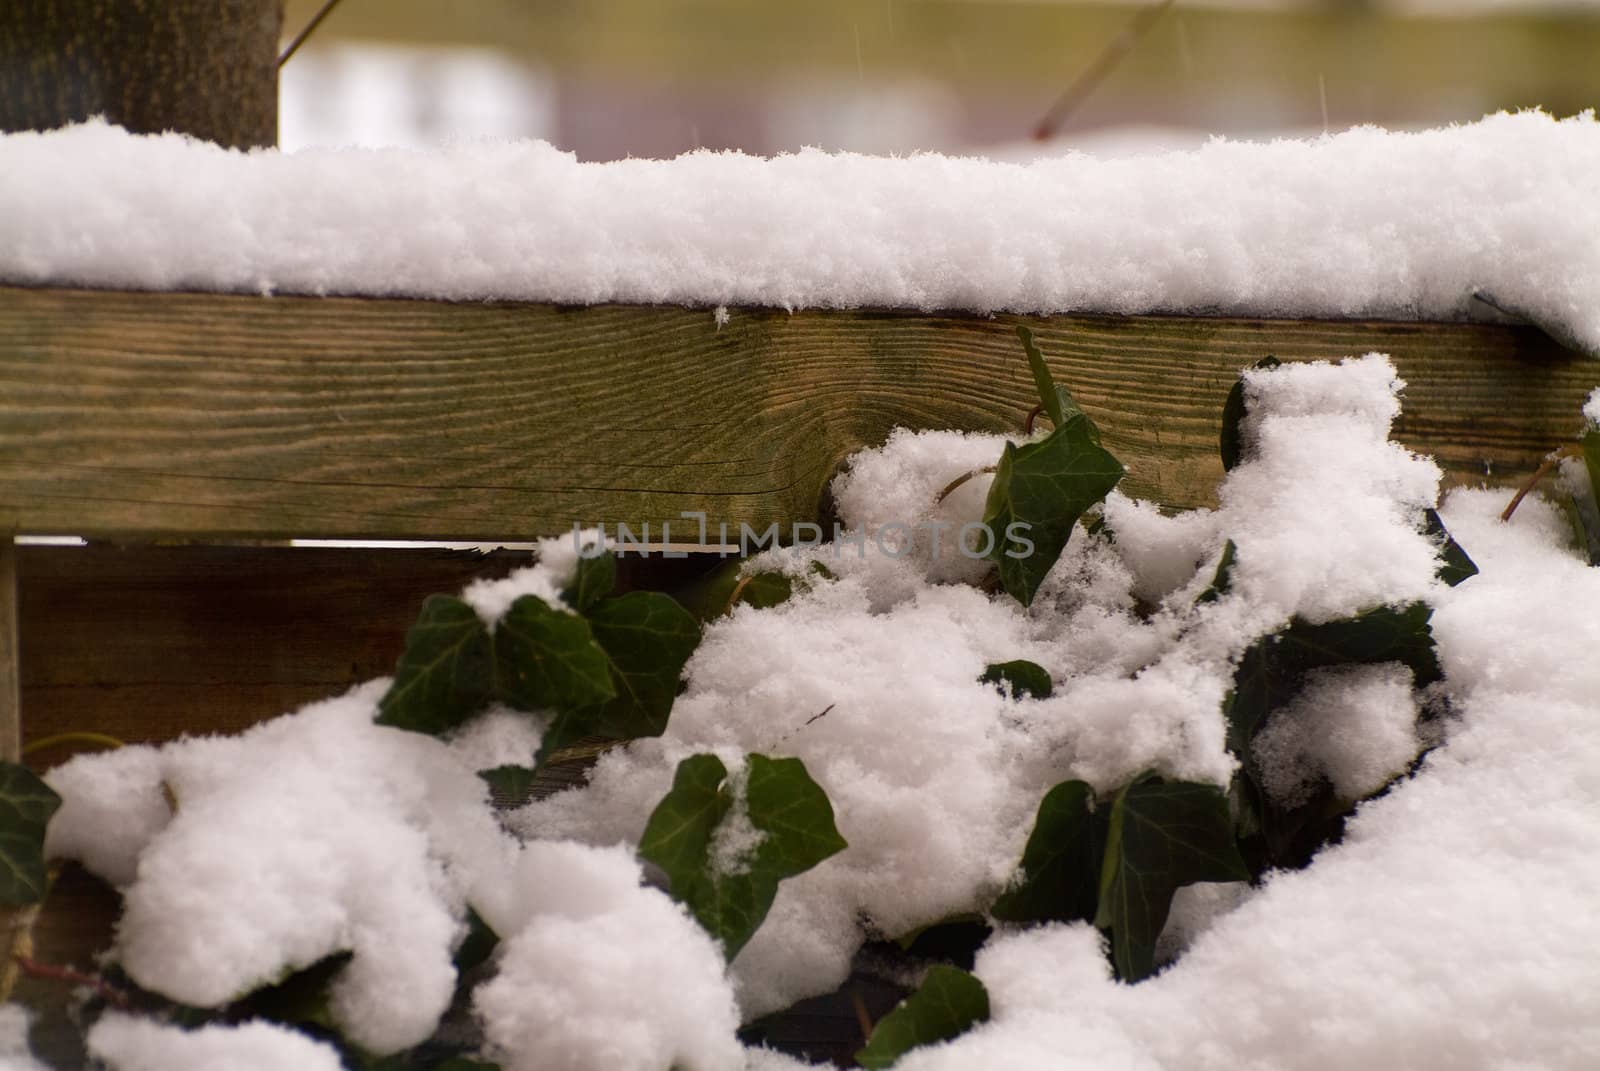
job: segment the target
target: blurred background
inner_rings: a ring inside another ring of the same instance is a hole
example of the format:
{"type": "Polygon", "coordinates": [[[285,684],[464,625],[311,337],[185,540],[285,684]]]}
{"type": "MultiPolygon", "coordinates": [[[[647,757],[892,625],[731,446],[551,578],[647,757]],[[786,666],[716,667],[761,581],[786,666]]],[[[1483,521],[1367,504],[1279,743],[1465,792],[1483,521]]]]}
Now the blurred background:
{"type": "MultiPolygon", "coordinates": [[[[1520,3],[1496,0],[1244,0],[1166,4],[1029,0],[342,0],[282,73],[280,135],[283,148],[344,144],[430,146],[468,137],[543,138],[585,160],[671,156],[700,147],[768,154],[809,145],[874,153],[944,152],[1022,154],[1064,93],[1074,96],[1048,145],[1113,154],[1157,147],[1193,147],[1214,134],[1244,137],[1317,134],[1367,122],[1403,129],[1476,119],[1488,112],[1536,105],[1561,116],[1600,105],[1600,0],[1520,3]]],[[[292,34],[313,18],[323,0],[288,0],[284,26],[292,34]]]]}

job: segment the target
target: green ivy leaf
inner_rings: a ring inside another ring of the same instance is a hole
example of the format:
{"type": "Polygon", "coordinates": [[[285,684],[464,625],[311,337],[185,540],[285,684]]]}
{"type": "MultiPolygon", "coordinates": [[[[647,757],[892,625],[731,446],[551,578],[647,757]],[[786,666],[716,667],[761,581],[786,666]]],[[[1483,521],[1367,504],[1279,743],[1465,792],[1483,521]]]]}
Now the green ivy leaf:
{"type": "Polygon", "coordinates": [[[1123,788],[1112,803],[1094,925],[1110,933],[1113,964],[1121,980],[1134,983],[1154,973],[1155,942],[1167,920],[1173,895],[1179,887],[1196,882],[1247,880],[1251,877],[1236,847],[1226,796],[1214,786],[1144,777],[1123,788]]]}
{"type": "Polygon", "coordinates": [[[1590,426],[1581,437],[1580,444],[1586,472],[1589,480],[1591,510],[1577,509],[1579,522],[1591,565],[1600,566],[1600,427],[1590,426]]]}
{"type": "Polygon", "coordinates": [[[1233,788],[1236,807],[1236,831],[1241,850],[1255,875],[1259,875],[1270,869],[1301,869],[1309,865],[1320,850],[1342,838],[1347,819],[1353,813],[1355,801],[1338,797],[1330,783],[1323,779],[1314,786],[1309,797],[1302,802],[1286,806],[1271,798],[1259,784],[1258,765],[1252,760],[1235,775],[1233,788]]]}
{"type": "Polygon", "coordinates": [[[1226,742],[1229,751],[1241,758],[1250,754],[1250,746],[1271,711],[1289,702],[1300,687],[1299,674],[1284,671],[1285,667],[1274,657],[1278,635],[1257,640],[1243,654],[1235,670],[1233,685],[1224,702],[1224,710],[1227,727],[1226,742]]]}
{"type": "Polygon", "coordinates": [[[1013,697],[1047,698],[1052,695],[1053,687],[1049,673],[1036,663],[1026,660],[1015,660],[988,665],[979,682],[1000,685],[1009,685],[1013,697]]]}
{"type": "Polygon", "coordinates": [[[1085,781],[1069,780],[1056,785],[1043,797],[1019,867],[1022,880],[1000,896],[991,909],[993,918],[1007,922],[1092,921],[1096,913],[1100,874],[1107,831],[1108,811],[1094,811],[1094,791],[1085,781]]]}
{"type": "Polygon", "coordinates": [[[438,594],[427,597],[419,616],[407,633],[406,645],[396,668],[394,683],[380,701],[378,724],[438,735],[454,728],[489,704],[493,691],[491,640],[487,629],[472,606],[456,597],[438,594]]]}
{"type": "Polygon", "coordinates": [[[1258,641],[1245,652],[1236,670],[1232,689],[1224,704],[1228,748],[1240,759],[1239,824],[1241,835],[1259,836],[1261,845],[1250,844],[1253,859],[1264,866],[1303,866],[1320,847],[1339,835],[1348,801],[1331,807],[1331,797],[1313,799],[1307,807],[1284,809],[1271,801],[1262,788],[1262,777],[1251,745],[1272,712],[1290,702],[1302,688],[1309,672],[1327,667],[1401,662],[1411,668],[1416,687],[1424,687],[1441,677],[1430,628],[1431,609],[1421,602],[1399,607],[1381,606],[1352,617],[1314,626],[1295,618],[1286,629],[1258,641]]]}
{"type": "Polygon", "coordinates": [[[767,610],[788,601],[798,585],[787,575],[774,572],[764,572],[751,575],[743,587],[745,561],[736,558],[728,561],[688,585],[673,592],[675,599],[702,622],[720,617],[734,606],[744,604],[767,610]],[[739,596],[733,598],[737,587],[739,596]]]}
{"type": "Polygon", "coordinates": [[[1091,506],[1101,501],[1124,475],[1124,470],[1112,455],[1095,443],[1089,418],[1080,413],[1042,440],[1020,446],[1007,442],[986,502],[984,522],[995,539],[990,557],[998,563],[1003,588],[1025,606],[1030,604],[1043,580],[1059,558],[1080,515],[1091,506]],[[1012,537],[1013,525],[1019,525],[1020,539],[1012,537]]]}
{"type": "MultiPolygon", "coordinates": [[[[673,897],[687,906],[705,930],[721,943],[726,957],[730,962],[759,925],[758,906],[763,883],[753,868],[741,873],[718,873],[711,857],[714,833],[733,807],[734,799],[727,785],[727,767],[713,754],[694,755],[679,763],[672,787],[651,815],[639,845],[639,855],[665,871],[673,897]]],[[[768,907],[777,889],[773,879],[767,900],[768,907]]]]}
{"type": "Polygon", "coordinates": [[[565,710],[606,702],[617,694],[605,653],[595,641],[589,621],[578,615],[551,607],[537,596],[525,595],[514,601],[497,625],[492,646],[498,697],[509,705],[524,712],[545,709],[565,710]]]}
{"type": "Polygon", "coordinates": [[[748,581],[740,591],[738,603],[746,604],[758,609],[769,609],[785,603],[792,597],[794,589],[793,581],[786,574],[771,572],[751,574],[748,581]]]}
{"type": "Polygon", "coordinates": [[[499,1064],[463,1055],[463,1044],[431,1040],[416,1048],[380,1057],[363,1052],[348,1043],[333,1039],[335,1045],[342,1050],[342,1056],[353,1071],[500,1071],[499,1064]]]}
{"type": "Polygon", "coordinates": [[[1412,669],[1417,688],[1433,683],[1441,677],[1430,626],[1431,608],[1420,602],[1400,607],[1378,607],[1355,616],[1315,626],[1295,618],[1286,629],[1253,643],[1240,660],[1226,707],[1229,749],[1242,759],[1248,758],[1252,741],[1271,711],[1293,699],[1311,670],[1333,666],[1400,661],[1412,669]]]}
{"type": "Polygon", "coordinates": [[[1592,495],[1600,505],[1600,427],[1589,427],[1582,436],[1580,442],[1586,470],[1590,483],[1592,495]]]}
{"type": "Polygon", "coordinates": [[[1196,599],[1197,605],[1216,601],[1229,590],[1233,568],[1235,564],[1237,551],[1236,545],[1230,538],[1225,544],[1211,583],[1196,599]]]}
{"type": "Polygon", "coordinates": [[[1424,532],[1439,548],[1440,564],[1436,573],[1439,579],[1451,587],[1479,573],[1476,565],[1449,533],[1436,510],[1429,508],[1424,512],[1424,532]]]}
{"type": "Polygon", "coordinates": [[[12,907],[39,903],[47,892],[47,876],[43,850],[45,835],[49,820],[61,804],[60,796],[24,766],[8,761],[0,761],[0,905],[12,907]]]}
{"type": "Polygon", "coordinates": [[[1056,426],[1046,438],[1019,446],[1007,443],[986,500],[984,521],[994,541],[988,556],[999,564],[1001,582],[1006,591],[1027,606],[1064,549],[1081,513],[1102,500],[1124,475],[1124,468],[1099,445],[1099,432],[1066,390],[1056,387],[1028,329],[1017,327],[1045,410],[1056,426]],[[1016,538],[1012,533],[1012,525],[1020,525],[1016,538]]]}
{"type": "Polygon", "coordinates": [[[608,550],[602,550],[598,555],[588,558],[580,556],[577,561],[572,581],[562,593],[563,600],[577,612],[584,613],[596,603],[610,594],[616,586],[617,566],[615,554],[608,550]]]}
{"type": "Polygon", "coordinates": [[[458,974],[471,970],[487,961],[499,943],[500,938],[475,909],[469,907],[467,913],[468,932],[453,956],[453,962],[458,974]]]}
{"type": "Polygon", "coordinates": [[[331,1012],[330,999],[331,986],[353,957],[353,953],[347,950],[331,954],[302,969],[292,972],[273,984],[254,991],[229,1007],[229,1015],[241,1019],[260,1018],[287,1025],[309,1025],[330,1030],[337,1029],[331,1012]]]}
{"type": "Polygon", "coordinates": [[[532,799],[538,771],[531,767],[509,764],[478,771],[478,776],[488,784],[493,797],[495,806],[500,809],[510,809],[523,806],[532,799]]]}
{"type": "Polygon", "coordinates": [[[714,830],[732,807],[732,795],[725,790],[727,768],[714,754],[698,754],[682,760],[676,770],[672,787],[653,811],[639,845],[639,854],[665,872],[675,891],[690,884],[705,867],[714,830]]]}
{"type": "Polygon", "coordinates": [[[1381,606],[1352,617],[1315,625],[1293,622],[1285,635],[1285,641],[1305,668],[1343,664],[1373,664],[1392,661],[1402,662],[1413,670],[1416,687],[1424,687],[1440,679],[1442,674],[1437,658],[1430,624],[1432,608],[1421,601],[1398,607],[1381,606]]]}
{"type": "Polygon", "coordinates": [[[701,628],[693,616],[667,595],[655,592],[634,592],[603,601],[589,612],[589,625],[610,672],[615,697],[597,709],[583,711],[574,719],[583,733],[620,739],[659,735],[664,732],[678,691],[683,668],[700,641],[701,628]]]}
{"type": "Polygon", "coordinates": [[[590,711],[560,711],[544,729],[534,761],[534,768],[536,773],[545,769],[547,763],[554,754],[592,736],[587,730],[585,719],[590,711]]]}
{"type": "Polygon", "coordinates": [[[1022,343],[1044,412],[1051,420],[1053,427],[1060,428],[1066,421],[1066,412],[1078,409],[1070,395],[1056,386],[1043,356],[1035,344],[1031,330],[1025,326],[1019,325],[1015,330],[1022,343]]]}
{"type": "Polygon", "coordinates": [[[930,968],[920,987],[880,1021],[873,1030],[866,1046],[855,1054],[858,1065],[870,1069],[888,1068],[911,1049],[955,1038],[977,1024],[987,1021],[990,1015],[989,996],[979,979],[965,971],[943,964],[930,968]]]}
{"type": "MultiPolygon", "coordinates": [[[[1240,425],[1246,414],[1245,381],[1241,375],[1230,391],[1224,403],[1219,445],[1222,463],[1225,471],[1234,469],[1243,458],[1243,446],[1240,429],[1240,425]]],[[[1255,363],[1253,369],[1267,369],[1279,367],[1282,362],[1270,355],[1255,363]]]]}
{"type": "Polygon", "coordinates": [[[751,823],[766,835],[755,854],[755,866],[772,872],[779,880],[800,874],[847,847],[846,841],[838,833],[831,804],[822,788],[811,779],[800,758],[770,758],[757,754],[748,755],[747,804],[751,823]]]}
{"type": "Polygon", "coordinates": [[[759,755],[749,755],[745,800],[749,822],[765,836],[739,870],[719,870],[711,853],[717,828],[728,818],[734,804],[724,764],[715,755],[701,754],[682,760],[676,772],[672,788],[653,811],[639,846],[639,854],[665,871],[674,897],[687,906],[704,928],[722,944],[727,959],[732,960],[767,916],[781,880],[804,871],[846,847],[834,825],[831,805],[797,758],[773,760],[759,755]]]}
{"type": "Polygon", "coordinates": [[[982,915],[974,913],[961,913],[914,929],[895,938],[894,943],[911,958],[949,963],[967,970],[972,969],[978,951],[982,948],[994,931],[982,915]]]}

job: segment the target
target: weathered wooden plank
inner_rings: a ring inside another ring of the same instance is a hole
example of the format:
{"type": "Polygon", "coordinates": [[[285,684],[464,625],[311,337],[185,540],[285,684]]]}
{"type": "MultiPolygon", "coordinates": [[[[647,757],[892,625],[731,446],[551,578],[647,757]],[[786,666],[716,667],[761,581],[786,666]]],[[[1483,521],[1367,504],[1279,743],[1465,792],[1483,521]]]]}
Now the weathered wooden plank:
{"type": "MultiPolygon", "coordinates": [[[[392,671],[423,599],[435,592],[455,593],[475,579],[501,576],[531,559],[527,553],[265,547],[152,546],[18,547],[20,627],[28,639],[20,666],[26,743],[69,730],[104,733],[129,742],[163,741],[188,733],[237,732],[258,722],[392,671]]],[[[703,560],[625,557],[619,563],[619,588],[677,585],[708,566],[703,560]]],[[[61,761],[70,752],[53,748],[29,757],[40,768],[61,761]]]]}
{"type": "Polygon", "coordinates": [[[0,520],[22,531],[146,538],[318,536],[514,540],[598,522],[660,525],[687,510],[757,527],[815,518],[825,484],[851,450],[880,442],[894,426],[1013,429],[1033,396],[1013,325],[1031,322],[1060,380],[1070,386],[1131,472],[1124,489],[1177,507],[1209,503],[1221,473],[1216,451],[1220,406],[1239,368],[1269,353],[1290,361],[1386,350],[1410,385],[1398,438],[1436,455],[1454,483],[1519,475],[1578,428],[1578,410],[1600,369],[1529,328],[1477,325],[1142,317],[980,317],[869,310],[795,313],[736,309],[720,328],[708,309],[540,306],[0,288],[0,520]]]}
{"type": "MultiPolygon", "coordinates": [[[[356,683],[392,672],[408,627],[426,595],[456,591],[477,577],[502,575],[528,555],[435,551],[381,551],[238,547],[26,547],[19,548],[19,618],[28,638],[20,679],[27,742],[70,730],[103,733],[131,742],[164,741],[185,733],[234,732],[313,700],[338,694],[356,683]]],[[[57,763],[69,753],[55,748],[30,757],[39,766],[57,763]]]]}

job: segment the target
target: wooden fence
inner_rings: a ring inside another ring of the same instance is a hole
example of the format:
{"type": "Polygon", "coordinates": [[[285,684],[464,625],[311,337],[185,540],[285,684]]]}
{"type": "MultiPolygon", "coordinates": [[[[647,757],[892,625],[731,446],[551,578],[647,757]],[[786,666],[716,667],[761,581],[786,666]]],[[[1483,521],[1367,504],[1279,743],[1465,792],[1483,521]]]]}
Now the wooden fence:
{"type": "MultiPolygon", "coordinates": [[[[64,730],[98,730],[131,741],[161,741],[185,732],[232,731],[391,670],[421,598],[512,567],[525,556],[507,552],[288,548],[287,538],[522,541],[604,521],[692,540],[688,511],[736,527],[830,520],[825,487],[852,450],[880,443],[894,426],[1012,431],[1035,395],[1010,316],[927,315],[896,311],[798,312],[734,309],[721,324],[709,309],[514,305],[0,288],[0,535],[79,535],[89,546],[16,546],[0,537],[0,753],[64,730]]],[[[1407,383],[1397,439],[1438,459],[1450,484],[1516,481],[1580,428],[1579,410],[1600,368],[1531,328],[1482,325],[1060,315],[1028,320],[1052,366],[1130,470],[1123,489],[1177,508],[1209,504],[1221,475],[1216,446],[1221,405],[1239,370],[1267,354],[1298,361],[1387,351],[1407,383]]],[[[82,964],[107,943],[117,900],[104,888],[70,871],[54,891],[35,938],[51,959],[82,964]]],[[[685,582],[705,564],[652,559],[629,566],[685,582]]],[[[73,1034],[63,1018],[48,1048],[70,1054],[73,1034]]],[[[36,981],[18,992],[29,1003],[51,1003],[36,981]]],[[[40,767],[63,758],[59,749],[32,757],[40,767]]]]}
{"type": "MultiPolygon", "coordinates": [[[[511,566],[509,557],[442,551],[318,551],[241,544],[299,538],[521,541],[605,521],[694,541],[693,511],[733,528],[829,519],[825,486],[851,451],[880,443],[893,427],[1014,430],[1034,391],[1009,317],[735,309],[721,325],[710,311],[672,307],[573,307],[0,288],[0,532],[87,536],[90,548],[26,547],[0,556],[0,715],[13,741],[75,727],[161,740],[182,730],[233,729],[388,670],[420,597],[511,566]]],[[[1221,470],[1216,448],[1221,404],[1240,368],[1269,353],[1291,361],[1387,351],[1407,383],[1397,439],[1438,459],[1451,484],[1517,480],[1575,432],[1597,367],[1530,328],[1487,325],[1074,316],[1029,320],[1058,380],[1069,385],[1129,470],[1124,490],[1179,508],[1211,503],[1221,470]]]]}

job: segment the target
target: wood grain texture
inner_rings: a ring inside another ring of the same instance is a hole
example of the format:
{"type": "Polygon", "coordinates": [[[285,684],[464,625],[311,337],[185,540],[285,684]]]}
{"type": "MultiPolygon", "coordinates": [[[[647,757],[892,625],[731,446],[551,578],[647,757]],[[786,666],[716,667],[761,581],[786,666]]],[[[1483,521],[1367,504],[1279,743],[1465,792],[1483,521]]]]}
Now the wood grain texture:
{"type": "MultiPolygon", "coordinates": [[[[26,640],[20,667],[26,743],[65,731],[99,731],[129,742],[160,742],[187,733],[230,733],[393,671],[408,630],[428,594],[457,592],[475,579],[500,577],[532,559],[528,553],[263,547],[152,546],[18,547],[20,628],[26,640]]],[[[619,591],[641,586],[673,588],[708,566],[703,561],[654,557],[619,560],[619,591]]],[[[39,769],[63,760],[69,752],[54,748],[29,757],[39,769]]]]}
{"type": "MultiPolygon", "coordinates": [[[[99,731],[129,742],[165,741],[186,732],[235,732],[310,701],[342,693],[356,683],[392,673],[408,628],[428,594],[457,591],[475,578],[499,576],[530,559],[527,554],[233,547],[25,547],[18,548],[20,625],[28,640],[20,667],[26,742],[64,731],[99,731]]],[[[63,760],[64,752],[41,752],[29,760],[42,766],[63,760]]]]}
{"type": "Polygon", "coordinates": [[[1100,425],[1107,445],[1130,470],[1123,489],[1177,508],[1211,503],[1221,472],[1216,446],[1221,404],[1239,369],[1270,353],[1290,361],[1388,351],[1408,384],[1397,439],[1437,457],[1453,484],[1519,477],[1580,428],[1579,409],[1600,368],[1530,328],[1480,325],[1142,317],[980,317],[885,311],[736,310],[720,330],[709,310],[624,306],[566,307],[0,288],[0,522],[24,531],[123,537],[526,539],[592,523],[676,521],[674,539],[688,534],[681,510],[756,527],[816,518],[825,485],[851,451],[882,442],[893,427],[1015,430],[1034,393],[1013,325],[1030,322],[1056,374],[1100,425]]]}

